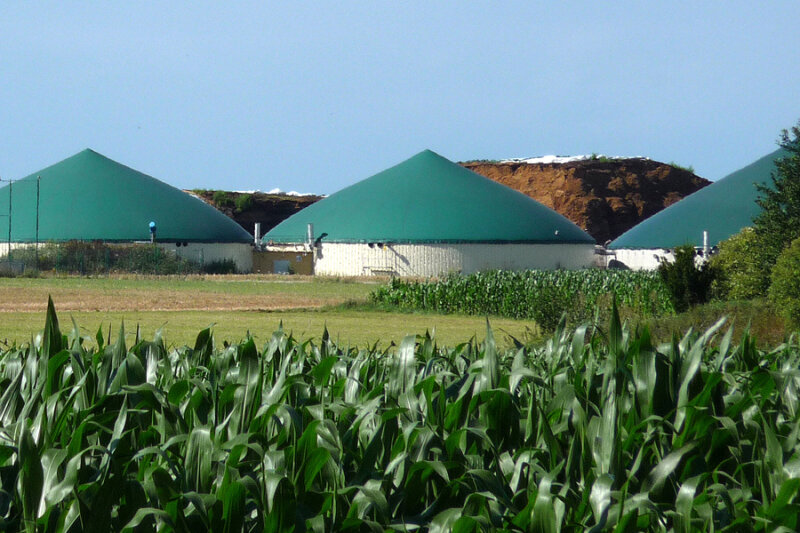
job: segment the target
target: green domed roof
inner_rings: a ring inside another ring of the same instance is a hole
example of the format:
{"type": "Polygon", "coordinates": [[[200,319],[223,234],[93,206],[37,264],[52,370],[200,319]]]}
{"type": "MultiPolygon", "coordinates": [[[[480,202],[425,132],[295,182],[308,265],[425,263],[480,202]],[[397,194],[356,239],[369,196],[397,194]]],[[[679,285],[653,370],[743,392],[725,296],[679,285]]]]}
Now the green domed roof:
{"type": "Polygon", "coordinates": [[[157,226],[157,240],[163,242],[251,242],[251,236],[234,221],[201,200],[175,188],[87,149],[71,157],[15,182],[0,189],[0,241],[6,241],[8,233],[8,203],[11,196],[11,240],[15,242],[33,242],[36,238],[36,199],[37,177],[41,177],[39,187],[39,241],[100,240],[113,242],[150,240],[149,223],[153,220],[157,226]]]}
{"type": "Polygon", "coordinates": [[[466,169],[430,151],[426,150],[399,164],[342,190],[302,210],[275,227],[263,237],[263,242],[292,243],[305,241],[307,224],[313,223],[316,237],[326,233],[323,242],[355,243],[374,242],[417,243],[595,243],[592,238],[566,218],[525,195],[466,169]]]}
{"type": "Polygon", "coordinates": [[[755,184],[769,184],[776,160],[789,154],[785,150],[780,149],[698,191],[647,219],[620,236],[608,246],[613,249],[638,249],[673,248],[684,244],[703,245],[703,230],[707,231],[709,245],[714,246],[752,224],[752,220],[761,211],[756,201],[759,196],[755,184]]]}

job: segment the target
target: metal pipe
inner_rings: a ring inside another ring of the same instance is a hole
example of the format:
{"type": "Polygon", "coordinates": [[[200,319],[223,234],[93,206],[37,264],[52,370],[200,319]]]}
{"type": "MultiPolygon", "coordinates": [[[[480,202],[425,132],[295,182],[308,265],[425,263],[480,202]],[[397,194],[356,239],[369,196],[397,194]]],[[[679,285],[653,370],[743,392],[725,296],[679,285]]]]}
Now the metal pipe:
{"type": "Polygon", "coordinates": [[[317,258],[317,251],[314,245],[314,229],[312,223],[308,223],[307,228],[307,232],[308,246],[311,253],[311,276],[315,275],[315,266],[317,258]]]}
{"type": "Polygon", "coordinates": [[[12,190],[13,180],[9,180],[9,196],[8,219],[8,244],[7,257],[10,263],[11,259],[11,233],[12,211],[12,190]]]}

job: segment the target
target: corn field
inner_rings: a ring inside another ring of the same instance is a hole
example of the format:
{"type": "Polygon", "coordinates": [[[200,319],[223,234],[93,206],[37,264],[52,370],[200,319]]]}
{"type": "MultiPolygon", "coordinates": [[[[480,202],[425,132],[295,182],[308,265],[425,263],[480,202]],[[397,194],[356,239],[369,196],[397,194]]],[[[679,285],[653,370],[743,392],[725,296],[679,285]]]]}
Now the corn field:
{"type": "Polygon", "coordinates": [[[557,325],[562,314],[567,313],[570,323],[577,323],[591,318],[598,306],[610,309],[614,293],[622,307],[640,316],[652,316],[674,313],[670,294],[657,272],[588,269],[584,270],[530,271],[487,271],[464,276],[453,274],[441,280],[421,281],[394,279],[371,294],[371,302],[407,309],[470,314],[502,316],[519,319],[531,319],[547,330],[551,330],[557,325]]]}
{"type": "Polygon", "coordinates": [[[703,333],[689,332],[664,346],[653,346],[647,331],[632,332],[620,323],[615,305],[608,326],[567,329],[562,322],[543,346],[498,351],[489,328],[485,343],[440,347],[430,335],[406,338],[395,349],[383,351],[334,346],[326,331],[318,345],[278,330],[259,348],[253,338],[215,348],[211,330],[200,331],[194,347],[168,349],[158,332],[151,342],[134,335],[130,347],[123,328],[84,339],[74,323],[70,335],[62,335],[51,301],[43,333],[28,344],[0,351],[0,531],[326,531],[470,532],[667,531],[796,531],[800,525],[797,493],[800,486],[800,346],[793,340],[769,352],[759,350],[747,335],[735,346],[722,321],[703,333]]]}

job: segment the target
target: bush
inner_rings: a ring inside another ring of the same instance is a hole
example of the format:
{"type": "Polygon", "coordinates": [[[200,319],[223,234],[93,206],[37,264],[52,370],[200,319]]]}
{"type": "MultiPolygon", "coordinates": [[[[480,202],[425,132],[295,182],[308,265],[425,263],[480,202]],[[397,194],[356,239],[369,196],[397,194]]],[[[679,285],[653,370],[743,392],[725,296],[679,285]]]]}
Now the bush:
{"type": "Polygon", "coordinates": [[[23,264],[25,272],[32,269],[36,271],[52,271],[90,275],[118,272],[126,272],[146,274],[181,274],[198,273],[201,266],[151,244],[108,244],[100,242],[69,241],[64,243],[48,243],[41,245],[38,251],[38,267],[36,251],[34,247],[14,249],[12,255],[14,262],[23,264]]]}
{"type": "Polygon", "coordinates": [[[681,312],[685,311],[691,306],[707,302],[709,298],[711,286],[714,279],[714,268],[708,263],[698,267],[695,262],[695,249],[691,244],[676,248],[674,261],[670,263],[665,261],[659,266],[658,271],[670,294],[671,301],[676,311],[681,312]]]}
{"type": "Polygon", "coordinates": [[[245,211],[253,207],[254,203],[254,198],[252,194],[246,193],[248,194],[242,194],[237,197],[235,201],[236,211],[241,212],[245,211]]]}
{"type": "Polygon", "coordinates": [[[199,270],[199,265],[186,260],[171,252],[166,251],[157,246],[144,244],[120,247],[116,260],[111,266],[111,270],[147,274],[154,274],[161,275],[195,273],[199,270]]]}
{"type": "Polygon", "coordinates": [[[606,163],[615,162],[617,159],[603,155],[599,155],[599,154],[593,152],[590,157],[590,161],[595,161],[603,163],[606,163]]]}
{"type": "Polygon", "coordinates": [[[202,266],[202,272],[209,274],[236,274],[237,270],[235,261],[231,259],[226,259],[222,260],[218,260],[207,263],[202,266]]]}
{"type": "Polygon", "coordinates": [[[779,256],[772,271],[771,282],[769,289],[769,296],[791,327],[800,327],[800,238],[793,241],[779,256]]]}
{"type": "Polygon", "coordinates": [[[674,168],[688,172],[694,174],[695,170],[692,165],[686,166],[684,166],[677,163],[673,161],[668,164],[674,168]]]}
{"type": "Polygon", "coordinates": [[[232,207],[234,204],[233,200],[228,192],[218,190],[213,193],[212,198],[213,203],[218,207],[232,207]]]}
{"type": "Polygon", "coordinates": [[[744,228],[741,232],[720,243],[718,254],[712,257],[711,264],[716,271],[717,276],[712,290],[718,299],[745,300],[766,295],[769,284],[769,269],[766,263],[762,247],[757,234],[753,228],[744,228]]]}

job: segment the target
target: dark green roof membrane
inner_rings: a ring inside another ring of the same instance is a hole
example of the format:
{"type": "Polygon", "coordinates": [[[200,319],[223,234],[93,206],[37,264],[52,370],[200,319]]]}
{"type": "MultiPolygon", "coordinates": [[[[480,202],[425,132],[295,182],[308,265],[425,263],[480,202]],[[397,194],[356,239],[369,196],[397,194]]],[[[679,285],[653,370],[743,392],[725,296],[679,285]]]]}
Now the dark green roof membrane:
{"type": "Polygon", "coordinates": [[[275,227],[264,236],[263,242],[287,243],[305,242],[308,224],[313,223],[316,238],[325,234],[323,242],[359,243],[382,242],[409,243],[594,243],[593,239],[566,218],[525,195],[466,169],[430,151],[426,150],[397,165],[342,190],[302,210],[275,227]]]}
{"type": "Polygon", "coordinates": [[[703,245],[703,230],[707,231],[709,245],[714,246],[752,224],[752,219],[761,211],[756,202],[759,195],[755,184],[769,184],[776,160],[787,155],[786,150],[780,149],[694,193],[642,222],[613,241],[609,247],[616,249],[637,249],[673,248],[687,243],[698,247],[703,245]]]}
{"type": "Polygon", "coordinates": [[[150,240],[149,222],[156,222],[158,242],[250,242],[251,238],[247,232],[231,219],[204,202],[178,189],[87,149],[71,157],[15,182],[0,189],[0,242],[8,239],[8,205],[11,198],[11,241],[16,242],[34,242],[36,238],[37,212],[37,180],[39,176],[38,241],[97,240],[116,242],[150,240]]]}

